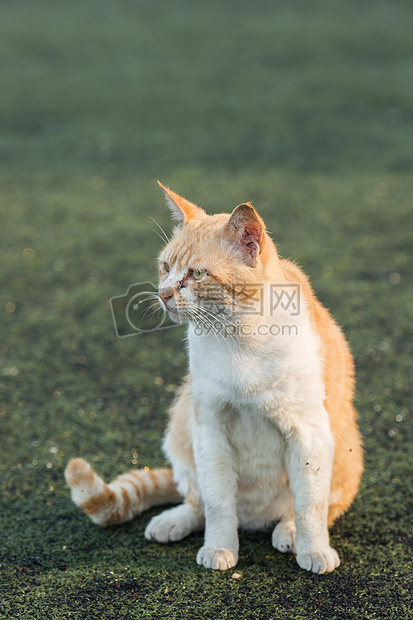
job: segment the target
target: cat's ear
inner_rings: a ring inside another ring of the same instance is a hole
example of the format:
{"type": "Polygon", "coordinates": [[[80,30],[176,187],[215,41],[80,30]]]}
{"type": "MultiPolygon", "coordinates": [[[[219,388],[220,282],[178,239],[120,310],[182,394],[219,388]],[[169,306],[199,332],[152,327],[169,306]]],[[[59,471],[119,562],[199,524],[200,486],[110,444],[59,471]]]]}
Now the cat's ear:
{"type": "Polygon", "coordinates": [[[246,263],[252,267],[256,267],[258,258],[263,250],[265,241],[265,226],[263,221],[250,203],[245,203],[236,207],[223,227],[223,234],[226,239],[236,245],[241,252],[246,263]]]}
{"type": "Polygon", "coordinates": [[[190,220],[203,218],[206,217],[206,213],[198,206],[188,201],[171,190],[163,186],[158,179],[158,184],[163,190],[166,197],[167,203],[171,211],[173,219],[177,221],[179,225],[182,225],[190,220]]]}

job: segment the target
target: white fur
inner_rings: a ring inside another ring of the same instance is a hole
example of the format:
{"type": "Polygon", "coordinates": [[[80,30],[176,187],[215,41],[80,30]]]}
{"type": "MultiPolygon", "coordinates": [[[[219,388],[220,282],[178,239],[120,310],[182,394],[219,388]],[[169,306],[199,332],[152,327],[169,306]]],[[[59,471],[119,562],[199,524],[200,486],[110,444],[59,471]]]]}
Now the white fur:
{"type": "MultiPolygon", "coordinates": [[[[238,525],[256,530],[275,526],[272,542],[279,551],[297,551],[297,561],[302,568],[320,573],[334,569],[339,563],[337,553],[328,545],[327,514],[334,447],[327,414],[323,405],[324,396],[318,340],[311,327],[306,309],[302,307],[299,316],[255,316],[249,315],[244,319],[248,336],[224,337],[224,333],[199,335],[192,322],[188,327],[188,342],[193,399],[197,412],[197,423],[193,425],[193,440],[198,482],[205,509],[205,542],[196,560],[205,567],[223,569],[235,566],[238,556],[238,525]],[[294,324],[297,329],[290,335],[257,335],[259,326],[294,324]]],[[[185,488],[184,474],[175,454],[169,453],[179,488],[185,488]]]]}

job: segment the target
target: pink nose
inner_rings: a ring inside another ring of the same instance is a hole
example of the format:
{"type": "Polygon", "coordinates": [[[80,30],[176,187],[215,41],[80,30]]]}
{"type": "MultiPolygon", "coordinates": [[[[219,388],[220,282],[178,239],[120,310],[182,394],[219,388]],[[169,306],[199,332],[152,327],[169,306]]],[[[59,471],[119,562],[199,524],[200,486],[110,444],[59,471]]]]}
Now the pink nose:
{"type": "Polygon", "coordinates": [[[163,287],[165,288],[160,288],[158,291],[158,295],[162,302],[166,305],[169,300],[174,296],[174,289],[171,287],[163,287]]]}

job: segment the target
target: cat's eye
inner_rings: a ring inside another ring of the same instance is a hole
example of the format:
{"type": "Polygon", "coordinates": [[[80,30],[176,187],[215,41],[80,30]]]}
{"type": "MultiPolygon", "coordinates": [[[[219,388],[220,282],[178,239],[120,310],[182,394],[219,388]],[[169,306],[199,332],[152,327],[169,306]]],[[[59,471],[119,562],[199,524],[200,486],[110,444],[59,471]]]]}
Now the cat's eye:
{"type": "Polygon", "coordinates": [[[192,270],[192,275],[195,280],[200,280],[206,274],[206,270],[199,270],[196,269],[192,270]]]}
{"type": "Polygon", "coordinates": [[[163,262],[162,264],[163,270],[167,273],[171,272],[170,271],[170,266],[167,262],[163,262]]]}

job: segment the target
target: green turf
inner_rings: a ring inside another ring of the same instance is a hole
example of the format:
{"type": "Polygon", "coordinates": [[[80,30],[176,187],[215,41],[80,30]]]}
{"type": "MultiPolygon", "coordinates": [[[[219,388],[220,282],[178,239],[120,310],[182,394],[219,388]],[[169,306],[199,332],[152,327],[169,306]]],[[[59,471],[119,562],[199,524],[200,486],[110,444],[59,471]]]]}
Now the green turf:
{"type": "Polygon", "coordinates": [[[257,1],[164,2],[90,0],[1,2],[0,7],[0,276],[0,437],[1,538],[0,618],[148,618],[368,619],[398,620],[411,617],[411,501],[413,304],[412,277],[413,146],[413,15],[409,1],[257,1]],[[339,570],[320,578],[300,570],[293,559],[273,551],[268,536],[242,532],[238,579],[196,566],[195,557],[203,537],[197,534],[176,545],[160,546],[147,542],[142,533],[154,510],[127,525],[107,530],[96,528],[72,504],[62,476],[68,458],[83,455],[108,479],[130,467],[164,465],[161,442],[168,404],[187,367],[181,327],[122,340],[116,338],[108,299],[125,293],[131,283],[156,279],[154,263],[161,244],[148,213],[168,231],[172,230],[156,178],[211,211],[229,210],[241,201],[252,200],[271,230],[282,255],[298,260],[310,276],[320,298],[334,313],[350,341],[357,365],[357,404],[365,446],[366,468],[360,492],[349,512],[332,527],[331,538],[343,561],[339,570]]]}

